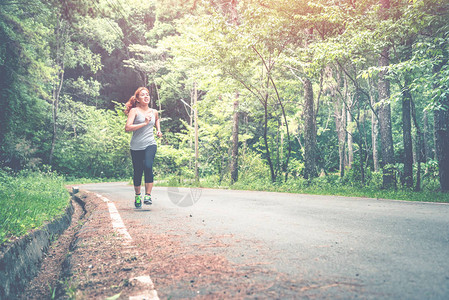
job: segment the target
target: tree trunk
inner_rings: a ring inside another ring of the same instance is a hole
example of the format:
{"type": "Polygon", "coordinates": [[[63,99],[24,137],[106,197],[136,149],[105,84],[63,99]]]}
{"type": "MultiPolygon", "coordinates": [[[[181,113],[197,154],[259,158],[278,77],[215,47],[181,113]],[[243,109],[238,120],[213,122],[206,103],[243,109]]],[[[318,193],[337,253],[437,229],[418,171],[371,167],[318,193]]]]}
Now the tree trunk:
{"type": "Polygon", "coordinates": [[[406,187],[411,188],[413,185],[413,152],[411,130],[411,95],[409,89],[409,79],[407,74],[405,77],[405,82],[402,94],[403,99],[402,104],[403,140],[404,146],[404,183],[406,187]]]}
{"type": "Polygon", "coordinates": [[[442,192],[449,192],[449,129],[449,112],[447,109],[449,106],[449,100],[447,96],[446,99],[440,100],[440,105],[441,103],[446,110],[440,109],[434,111],[435,135],[435,145],[436,155],[438,162],[439,169],[440,187],[442,192]]]}
{"type": "MultiPolygon", "coordinates": [[[[195,136],[193,119],[194,117],[194,100],[195,88],[195,84],[190,92],[190,110],[189,119],[190,131],[191,129],[193,133],[194,134],[189,137],[189,149],[193,150],[191,151],[195,151],[194,148],[194,144],[195,136]]],[[[191,158],[189,158],[189,167],[190,169],[194,167],[194,160],[193,162],[191,158]]]]}
{"type": "MultiPolygon", "coordinates": [[[[404,85],[402,89],[402,120],[403,134],[404,156],[403,158],[404,168],[403,180],[406,187],[411,188],[413,185],[413,148],[411,120],[411,108],[412,97],[409,86],[411,82],[409,72],[404,73],[404,85]]],[[[412,53],[412,48],[413,40],[409,38],[406,42],[406,50],[405,59],[410,60],[412,53]]],[[[420,157],[419,160],[420,163],[420,157]]]]}
{"type": "Polygon", "coordinates": [[[379,130],[378,119],[374,112],[372,112],[371,124],[372,124],[372,145],[373,165],[375,173],[380,171],[379,157],[378,144],[379,130]]]}
{"type": "MultiPolygon", "coordinates": [[[[382,166],[383,172],[383,188],[387,188],[396,187],[396,183],[394,165],[394,153],[391,123],[391,110],[389,102],[390,94],[390,83],[386,76],[387,71],[386,69],[389,65],[389,47],[385,46],[380,55],[379,62],[379,67],[382,68],[378,78],[378,92],[380,105],[378,113],[379,115],[379,124],[381,143],[382,166]]],[[[390,0],[380,0],[381,7],[379,11],[380,17],[383,20],[388,19],[390,4],[390,0]]]]}
{"type": "MultiPolygon", "coordinates": [[[[232,149],[231,164],[231,182],[234,183],[238,181],[238,159],[239,155],[238,151],[239,143],[238,137],[239,113],[238,108],[239,104],[238,99],[240,93],[236,92],[236,100],[234,104],[233,129],[232,134],[233,145],[232,149]]],[[[237,26],[239,25],[237,8],[238,0],[231,0],[230,4],[231,8],[231,19],[232,19],[231,23],[237,26]]]]}
{"type": "MultiPolygon", "coordinates": [[[[440,186],[441,192],[449,192],[449,116],[449,96],[445,95],[442,93],[436,103],[438,108],[434,110],[434,119],[435,151],[438,162],[439,170],[440,186]]],[[[447,65],[448,61],[448,53],[445,47],[442,50],[444,59],[439,64],[434,66],[434,74],[439,75],[443,66],[447,65]]],[[[436,84],[435,88],[443,90],[447,90],[448,86],[436,84]]],[[[440,78],[441,75],[436,77],[436,80],[440,78]]]]}
{"type": "Polygon", "coordinates": [[[339,159],[339,171],[340,177],[344,177],[345,165],[345,161],[346,139],[346,109],[344,105],[342,105],[340,97],[336,96],[334,92],[333,95],[334,101],[335,119],[336,127],[338,143],[339,159]]]}
{"type": "Polygon", "coordinates": [[[269,166],[271,179],[273,183],[276,181],[276,176],[274,170],[273,164],[271,158],[271,154],[269,149],[268,140],[268,106],[267,102],[268,100],[268,95],[266,95],[265,103],[264,108],[264,130],[263,134],[264,142],[266,150],[267,159],[269,166]]]}
{"type": "MultiPolygon", "coordinates": [[[[346,127],[346,123],[347,119],[346,114],[346,107],[342,100],[341,85],[341,75],[340,70],[337,69],[336,74],[336,84],[333,86],[331,86],[331,96],[333,100],[334,106],[334,111],[335,121],[337,134],[339,157],[339,176],[344,178],[346,159],[345,161],[346,149],[346,133],[347,135],[346,127]]],[[[328,71],[328,77],[332,79],[332,73],[328,71]]]]}
{"type": "Polygon", "coordinates": [[[56,92],[53,92],[53,100],[52,119],[52,135],[51,146],[49,156],[49,164],[52,165],[55,147],[57,136],[57,126],[58,112],[59,100],[59,96],[55,97],[56,92]]]}
{"type": "Polygon", "coordinates": [[[237,99],[238,97],[238,93],[236,96],[236,100],[234,103],[234,111],[233,122],[232,139],[233,143],[232,145],[231,166],[231,182],[234,183],[238,181],[238,132],[239,118],[239,114],[238,109],[239,103],[237,99]]]}
{"type": "Polygon", "coordinates": [[[433,153],[429,144],[430,136],[429,138],[428,119],[427,111],[424,111],[423,116],[423,148],[424,155],[423,162],[427,162],[429,159],[433,159],[433,153]]]}
{"type": "MultiPolygon", "coordinates": [[[[364,112],[361,116],[360,113],[361,109],[360,106],[361,100],[357,99],[358,106],[357,125],[360,135],[360,137],[357,142],[359,147],[360,166],[361,182],[362,186],[364,186],[366,181],[365,176],[365,172],[366,152],[366,148],[364,145],[366,146],[367,142],[366,141],[366,137],[365,139],[362,140],[362,131],[360,125],[361,124],[365,124],[365,114],[364,112]],[[366,142],[363,144],[363,140],[366,142]]],[[[358,94],[357,97],[359,97],[358,94]]]]}
{"type": "Polygon", "coordinates": [[[418,161],[418,155],[417,151],[419,151],[419,147],[417,139],[417,137],[412,135],[412,152],[413,164],[416,164],[418,161]]]}
{"type": "Polygon", "coordinates": [[[373,166],[374,172],[380,172],[379,155],[378,146],[379,132],[378,115],[378,111],[376,107],[376,103],[375,96],[373,95],[371,87],[371,82],[370,85],[369,94],[371,106],[374,108],[374,111],[371,111],[371,126],[372,142],[372,146],[373,166]]]}
{"type": "MultiPolygon", "coordinates": [[[[387,189],[396,186],[394,163],[394,153],[391,122],[391,111],[390,104],[388,103],[390,96],[390,83],[386,76],[386,70],[384,69],[379,73],[378,84],[378,90],[380,106],[378,111],[379,117],[379,124],[381,143],[382,166],[383,170],[383,188],[387,189]]],[[[379,66],[385,68],[389,66],[389,50],[387,46],[383,50],[380,56],[379,62],[379,66]]]]}
{"type": "Polygon", "coordinates": [[[198,168],[199,152],[199,146],[198,127],[198,115],[197,102],[198,98],[197,89],[196,83],[194,83],[194,120],[195,140],[195,181],[199,183],[199,172],[198,168]]]}
{"type": "Polygon", "coordinates": [[[420,128],[418,121],[417,121],[415,105],[414,104],[413,99],[411,99],[411,111],[413,122],[415,126],[416,130],[417,142],[416,149],[416,153],[417,159],[416,157],[417,166],[416,183],[415,188],[414,190],[419,192],[421,189],[421,162],[424,160],[423,145],[424,144],[423,137],[424,136],[420,128]]]}
{"type": "Polygon", "coordinates": [[[352,121],[352,117],[351,113],[348,112],[346,115],[347,115],[347,125],[349,125],[349,129],[347,134],[348,146],[348,168],[351,169],[353,164],[354,159],[353,140],[353,129],[351,125],[352,121]]]}
{"type": "Polygon", "coordinates": [[[52,110],[52,122],[53,120],[52,129],[52,138],[51,147],[49,155],[49,164],[52,165],[53,161],[54,152],[57,138],[57,126],[59,107],[60,94],[64,81],[66,40],[66,34],[63,21],[59,20],[58,21],[55,34],[56,38],[56,53],[55,58],[56,66],[58,69],[58,80],[53,87],[52,96],[53,105],[52,110]]]}
{"type": "Polygon", "coordinates": [[[305,101],[304,110],[304,135],[305,141],[304,157],[305,163],[304,176],[307,180],[316,177],[317,177],[316,162],[316,132],[314,118],[314,102],[312,82],[306,78],[304,81],[304,97],[305,101]]]}

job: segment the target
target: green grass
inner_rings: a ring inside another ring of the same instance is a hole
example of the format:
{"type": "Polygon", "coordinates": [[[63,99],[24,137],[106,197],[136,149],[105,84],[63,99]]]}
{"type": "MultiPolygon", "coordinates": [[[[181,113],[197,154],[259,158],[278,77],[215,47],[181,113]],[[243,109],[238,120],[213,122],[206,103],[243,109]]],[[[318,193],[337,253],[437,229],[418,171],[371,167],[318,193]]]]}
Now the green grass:
{"type": "Polygon", "coordinates": [[[383,199],[411,201],[426,202],[432,202],[449,203],[449,194],[442,193],[434,191],[419,192],[415,192],[407,189],[387,190],[374,189],[369,187],[360,187],[337,186],[333,187],[325,187],[327,188],[313,187],[295,190],[296,194],[297,193],[324,195],[334,195],[350,197],[361,197],[383,199]]]}
{"type": "Polygon", "coordinates": [[[257,178],[244,178],[231,185],[228,180],[224,180],[220,183],[215,175],[201,179],[199,185],[192,180],[183,180],[182,184],[173,177],[169,177],[163,180],[156,182],[156,186],[196,186],[208,188],[218,188],[238,190],[264,191],[324,195],[333,195],[351,197],[359,197],[423,202],[430,202],[449,203],[449,193],[442,193],[434,190],[428,189],[418,192],[408,189],[402,188],[386,190],[381,189],[381,185],[379,180],[374,180],[366,186],[362,186],[343,181],[337,176],[329,175],[331,176],[319,177],[309,182],[301,178],[291,179],[284,183],[281,182],[273,183],[269,180],[261,177],[257,178]]]}
{"type": "Polygon", "coordinates": [[[66,178],[65,184],[68,185],[86,184],[93,183],[113,182],[131,182],[129,178],[76,178],[70,177],[72,178],[66,178]]]}
{"type": "Polygon", "coordinates": [[[10,175],[0,170],[0,245],[16,237],[24,236],[30,230],[41,227],[47,222],[53,220],[57,217],[62,215],[69,203],[69,194],[65,187],[65,182],[63,177],[51,173],[29,172],[22,171],[19,175],[10,175]]]}

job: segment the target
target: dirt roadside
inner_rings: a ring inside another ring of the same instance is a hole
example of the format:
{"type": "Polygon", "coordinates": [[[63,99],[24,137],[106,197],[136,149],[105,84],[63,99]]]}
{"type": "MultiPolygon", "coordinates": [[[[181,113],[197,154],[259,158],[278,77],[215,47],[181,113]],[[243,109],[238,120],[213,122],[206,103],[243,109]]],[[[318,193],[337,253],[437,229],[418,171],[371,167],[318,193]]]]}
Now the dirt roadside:
{"type": "MultiPolygon", "coordinates": [[[[242,299],[292,297],[300,289],[297,284],[289,281],[282,275],[267,269],[262,265],[251,263],[238,265],[227,260],[225,256],[218,254],[217,248],[230,247],[231,245],[223,243],[203,244],[205,245],[183,243],[183,238],[175,235],[157,233],[149,227],[142,230],[141,224],[135,224],[131,221],[125,221],[129,233],[134,239],[128,243],[122,235],[116,232],[112,226],[107,204],[93,193],[82,191],[76,195],[75,208],[71,226],[54,242],[42,263],[41,271],[20,297],[24,299],[108,299],[158,299],[242,299]],[[145,284],[135,279],[150,275],[153,282],[145,284]]],[[[215,241],[218,237],[209,237],[215,241]]]]}
{"type": "Polygon", "coordinates": [[[114,296],[121,299],[127,299],[134,294],[141,294],[142,286],[138,281],[132,280],[135,274],[144,272],[143,261],[135,256],[133,248],[123,249],[123,239],[113,230],[106,203],[93,194],[82,191],[71,199],[75,209],[70,227],[53,243],[44,258],[39,273],[30,283],[23,293],[19,295],[19,299],[103,299],[114,296]]]}

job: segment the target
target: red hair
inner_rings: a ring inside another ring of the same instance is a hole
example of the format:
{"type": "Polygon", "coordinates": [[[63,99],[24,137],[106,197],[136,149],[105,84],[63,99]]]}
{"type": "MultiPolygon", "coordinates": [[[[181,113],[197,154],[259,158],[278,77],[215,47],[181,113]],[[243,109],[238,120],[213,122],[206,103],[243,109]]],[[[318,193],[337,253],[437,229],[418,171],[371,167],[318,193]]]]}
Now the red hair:
{"type": "Polygon", "coordinates": [[[139,97],[139,95],[142,90],[146,90],[149,94],[149,90],[145,87],[139,87],[135,92],[134,94],[128,101],[125,105],[126,107],[125,111],[124,111],[126,115],[128,115],[131,109],[137,106],[137,100],[139,97]]]}

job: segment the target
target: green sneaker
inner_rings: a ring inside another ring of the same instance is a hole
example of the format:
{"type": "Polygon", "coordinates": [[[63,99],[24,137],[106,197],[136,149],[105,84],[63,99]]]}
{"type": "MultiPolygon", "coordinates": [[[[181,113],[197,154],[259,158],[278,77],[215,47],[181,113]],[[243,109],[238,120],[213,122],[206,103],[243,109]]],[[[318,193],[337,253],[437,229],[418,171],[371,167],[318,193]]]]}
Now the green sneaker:
{"type": "Polygon", "coordinates": [[[135,197],[135,203],[134,203],[136,208],[140,208],[142,205],[142,198],[141,194],[137,195],[135,197]]]}
{"type": "Polygon", "coordinates": [[[151,195],[146,194],[144,197],[144,204],[149,205],[153,204],[152,203],[151,195]]]}

